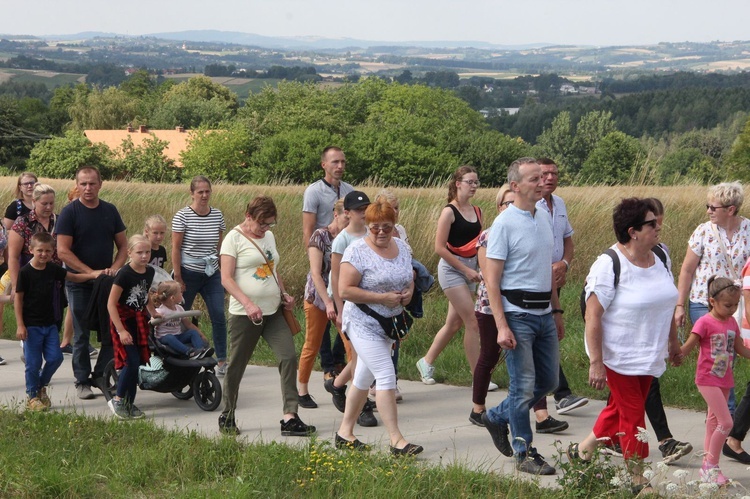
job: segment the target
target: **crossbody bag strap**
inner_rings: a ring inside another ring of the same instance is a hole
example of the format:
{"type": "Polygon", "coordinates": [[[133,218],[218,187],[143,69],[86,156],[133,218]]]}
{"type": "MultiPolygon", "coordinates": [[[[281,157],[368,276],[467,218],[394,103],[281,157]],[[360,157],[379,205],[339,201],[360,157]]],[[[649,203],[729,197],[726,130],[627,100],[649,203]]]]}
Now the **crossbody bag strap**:
{"type": "MultiPolygon", "coordinates": [[[[263,257],[267,266],[271,269],[270,263],[268,259],[265,254],[256,242],[251,238],[243,232],[239,225],[234,228],[244,237],[256,247],[256,248],[263,257]]],[[[283,292],[281,289],[280,284],[277,278],[274,270],[271,270],[271,273],[275,280],[279,289],[280,295],[283,304],[284,302],[283,292]]]]}
{"type": "Polygon", "coordinates": [[[729,254],[727,251],[722,238],[715,223],[711,224],[715,236],[719,242],[720,246],[726,262],[732,274],[732,278],[735,282],[740,280],[738,276],[729,254]]]}

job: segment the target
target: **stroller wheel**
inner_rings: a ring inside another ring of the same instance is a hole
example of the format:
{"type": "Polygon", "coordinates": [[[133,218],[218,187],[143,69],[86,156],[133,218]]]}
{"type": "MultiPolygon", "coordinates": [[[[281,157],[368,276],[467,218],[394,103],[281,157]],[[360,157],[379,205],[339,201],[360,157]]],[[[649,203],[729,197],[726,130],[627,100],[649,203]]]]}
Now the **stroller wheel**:
{"type": "Polygon", "coordinates": [[[184,387],[180,390],[176,390],[171,392],[174,397],[180,400],[188,400],[193,397],[193,387],[189,385],[184,387]]]}
{"type": "Polygon", "coordinates": [[[200,408],[205,411],[213,411],[221,404],[222,390],[219,380],[213,372],[204,370],[197,374],[193,382],[193,390],[195,401],[200,408]]]}

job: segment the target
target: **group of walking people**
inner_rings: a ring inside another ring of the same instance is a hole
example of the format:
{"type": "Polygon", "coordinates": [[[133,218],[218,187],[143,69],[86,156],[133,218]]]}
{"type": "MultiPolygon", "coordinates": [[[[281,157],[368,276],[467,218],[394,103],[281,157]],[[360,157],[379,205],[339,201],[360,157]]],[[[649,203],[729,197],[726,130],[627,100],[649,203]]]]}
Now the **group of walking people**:
{"type": "MultiPolygon", "coordinates": [[[[72,342],[73,368],[79,398],[94,398],[91,386],[102,387],[102,366],[112,359],[122,371],[111,409],[121,418],[143,417],[134,403],[138,365],[148,361],[147,317],[189,307],[199,293],[208,309],[219,375],[224,376],[223,407],[218,426],[224,433],[240,433],[236,419],[240,382],[260,337],[264,338],[278,358],[282,390],[281,435],[308,436],[316,431],[299,418],[298,407],[317,408],[308,388],[315,356],[320,353],[325,388],[343,417],[335,438],[336,447],[362,450],[370,447],[355,436],[355,425],[376,426],[375,406],[386,428],[393,455],[416,455],[424,450],[399,432],[396,403],[402,398],[397,385],[399,343],[412,323],[407,308],[420,317],[416,304],[433,279],[413,257],[404,227],[398,224],[398,199],[386,189],[372,201],[343,180],[347,160],[341,148],[327,147],[320,156],[324,176],[305,190],[303,205],[303,236],[310,264],[304,299],[306,337],[299,364],[285,312],[296,305],[279,272],[280,258],[273,231],[279,216],[272,198],[259,195],[248,203],[241,223],[228,231],[223,213],[210,204],[212,185],[205,176],[194,177],[190,185],[191,202],[171,218],[172,248],[169,254],[161,244],[169,227],[162,216],[150,217],[143,234],[126,239],[126,228],[116,208],[97,197],[102,184],[98,169],[83,166],[76,174],[76,194],[58,217],[54,214],[55,191],[25,173],[19,179],[19,189],[29,190],[30,207],[20,195],[8,238],[8,286],[14,290],[19,339],[25,340],[26,382],[30,409],[50,407],[46,387],[62,359],[58,335],[66,303],[72,312],[73,338],[63,338],[62,346],[72,342]],[[102,277],[111,279],[107,301],[108,322],[99,327],[86,310],[102,277]],[[160,290],[155,304],[150,293],[154,272],[149,263],[161,268],[171,255],[174,284],[160,290]],[[92,329],[100,330],[101,351],[94,369],[90,365],[89,336],[92,329]],[[224,308],[225,293],[229,293],[228,322],[224,308]],[[331,346],[331,325],[337,333],[331,346]]],[[[740,404],[734,404],[732,368],[735,354],[750,356],[742,338],[750,337],[748,318],[750,291],[750,221],[738,215],[744,198],[741,184],[729,183],[711,187],[706,208],[709,220],[694,231],[675,286],[668,249],[660,240],[665,207],[656,199],[624,198],[612,211],[616,243],[593,263],[585,283],[585,348],[590,359],[589,382],[594,389],[609,388],[610,396],[589,437],[567,449],[569,460],[591,461],[598,446],[627,458],[634,476],[639,476],[636,458],[647,458],[650,447],[640,433],[647,414],[656,432],[662,457],[671,462],[692,451],[692,445],[672,438],[661,401],[659,381],[668,360],[678,366],[695,346],[700,350],[695,383],[709,406],[702,479],[721,484],[728,482],[717,466],[720,453],[747,464],[750,458],[741,445],[750,425],[750,382],[740,404]],[[683,346],[677,338],[677,327],[685,324],[688,314],[694,329],[683,346]]],[[[439,283],[449,301],[447,320],[416,367],[424,384],[435,384],[435,365],[441,352],[463,326],[463,343],[473,380],[470,422],[487,430],[500,453],[515,458],[518,471],[553,475],[556,471],[534,448],[529,411],[534,410],[537,434],[567,430],[569,424],[549,416],[545,397],[553,392],[558,415],[583,406],[589,401],[572,393],[560,364],[559,343],[566,335],[559,295],[573,258],[572,230],[563,200],[554,194],[560,172],[552,159],[521,158],[509,166],[507,187],[495,199],[499,215],[483,232],[483,212],[470,201],[481,185],[476,169],[461,166],[449,182],[448,203],[439,215],[435,240],[439,283]],[[486,407],[487,392],[497,388],[490,375],[503,359],[509,375],[508,397],[495,407],[486,407]]],[[[173,332],[188,356],[210,355],[206,337],[199,329],[183,335],[177,323],[173,332]]]]}

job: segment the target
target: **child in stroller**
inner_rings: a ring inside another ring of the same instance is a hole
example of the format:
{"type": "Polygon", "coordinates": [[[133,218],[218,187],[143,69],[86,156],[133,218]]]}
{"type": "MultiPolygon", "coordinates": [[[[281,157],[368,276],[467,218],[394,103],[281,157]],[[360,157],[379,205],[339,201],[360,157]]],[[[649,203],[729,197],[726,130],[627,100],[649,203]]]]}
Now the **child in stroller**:
{"type": "Polygon", "coordinates": [[[185,311],[180,304],[183,298],[180,284],[175,281],[160,282],[152,299],[156,308],[156,313],[164,320],[154,327],[154,335],[157,341],[176,352],[192,359],[200,359],[212,355],[214,350],[208,347],[208,341],[204,334],[192,323],[188,317],[172,318],[175,314],[185,311]]]}

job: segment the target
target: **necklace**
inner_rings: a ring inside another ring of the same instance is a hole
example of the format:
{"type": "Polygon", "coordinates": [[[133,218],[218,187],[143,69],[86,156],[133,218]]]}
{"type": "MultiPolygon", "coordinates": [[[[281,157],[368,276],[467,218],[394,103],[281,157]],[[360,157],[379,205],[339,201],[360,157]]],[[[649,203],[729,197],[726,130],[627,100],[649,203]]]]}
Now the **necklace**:
{"type": "Polygon", "coordinates": [[[646,254],[646,265],[644,266],[638,263],[637,262],[635,257],[624,244],[621,243],[620,246],[624,249],[627,254],[630,261],[635,265],[639,267],[646,268],[650,267],[650,256],[646,254]]]}

